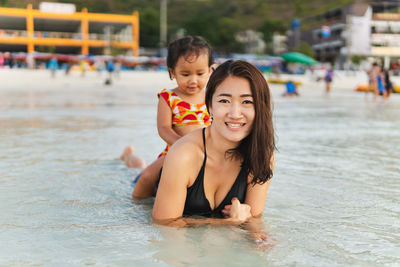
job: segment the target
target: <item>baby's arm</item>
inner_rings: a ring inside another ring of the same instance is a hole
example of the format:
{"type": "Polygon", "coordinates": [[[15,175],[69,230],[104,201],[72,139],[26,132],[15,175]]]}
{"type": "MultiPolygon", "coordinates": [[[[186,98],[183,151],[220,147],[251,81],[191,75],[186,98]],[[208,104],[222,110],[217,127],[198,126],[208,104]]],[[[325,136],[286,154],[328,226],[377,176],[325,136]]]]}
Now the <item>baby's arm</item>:
{"type": "Polygon", "coordinates": [[[161,138],[169,145],[171,145],[175,143],[181,136],[175,132],[173,128],[172,127],[172,111],[165,100],[161,97],[159,97],[158,107],[157,118],[157,126],[158,132],[161,138]]]}

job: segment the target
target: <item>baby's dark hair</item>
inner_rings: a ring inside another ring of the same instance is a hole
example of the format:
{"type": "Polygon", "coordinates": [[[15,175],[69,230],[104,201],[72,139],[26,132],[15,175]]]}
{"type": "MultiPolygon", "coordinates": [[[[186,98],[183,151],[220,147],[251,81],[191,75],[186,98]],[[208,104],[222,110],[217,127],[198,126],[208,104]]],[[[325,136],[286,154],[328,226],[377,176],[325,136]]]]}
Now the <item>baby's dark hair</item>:
{"type": "Polygon", "coordinates": [[[180,57],[182,56],[186,59],[193,55],[197,57],[202,53],[208,53],[208,65],[210,66],[214,63],[214,59],[212,55],[212,50],[209,44],[202,38],[198,36],[187,36],[182,38],[175,40],[169,43],[168,48],[167,65],[168,69],[174,69],[180,57]]]}

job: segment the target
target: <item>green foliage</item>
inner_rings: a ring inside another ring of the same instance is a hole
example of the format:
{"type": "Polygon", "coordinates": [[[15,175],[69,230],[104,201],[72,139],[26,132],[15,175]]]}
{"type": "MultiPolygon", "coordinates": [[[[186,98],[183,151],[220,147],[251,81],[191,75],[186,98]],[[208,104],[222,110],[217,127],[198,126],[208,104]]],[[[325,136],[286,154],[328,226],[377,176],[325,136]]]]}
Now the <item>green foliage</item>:
{"type": "Polygon", "coordinates": [[[258,29],[263,35],[263,40],[267,43],[271,42],[272,40],[273,34],[277,32],[279,33],[283,33],[287,30],[287,26],[283,21],[277,20],[266,19],[261,25],[258,29]]]}
{"type": "MultiPolygon", "coordinates": [[[[319,14],[354,2],[355,0],[254,0],[168,0],[168,36],[175,36],[177,29],[184,29],[187,34],[200,35],[206,38],[217,51],[227,53],[232,51],[241,52],[241,46],[234,38],[239,31],[253,30],[262,32],[264,41],[270,42],[274,32],[284,33],[289,26],[290,21],[295,17],[302,18],[319,14]]],[[[131,14],[136,9],[140,15],[140,47],[157,47],[159,42],[160,24],[159,14],[160,0],[52,0],[52,2],[71,3],[76,5],[77,11],[81,11],[84,6],[91,12],[104,13],[131,14]]],[[[12,0],[0,0],[2,6],[25,8],[27,2],[32,2],[34,8],[38,8],[40,1],[12,0]]],[[[298,48],[310,54],[309,47],[304,44],[298,48]]],[[[303,23],[302,28],[307,27],[307,23],[303,23]]]]}
{"type": "Polygon", "coordinates": [[[151,8],[146,8],[141,12],[139,13],[140,27],[140,46],[145,47],[157,47],[159,42],[159,33],[160,31],[159,12],[151,8]]]}
{"type": "Polygon", "coordinates": [[[359,55],[352,55],[351,58],[351,62],[355,64],[356,65],[360,65],[360,64],[365,58],[365,56],[359,55]]]}
{"type": "Polygon", "coordinates": [[[304,0],[294,0],[293,3],[294,1],[293,5],[294,11],[297,17],[303,17],[306,9],[306,5],[304,0]]]}
{"type": "Polygon", "coordinates": [[[314,58],[314,52],[310,44],[309,44],[305,42],[301,42],[299,46],[291,51],[298,52],[299,52],[306,55],[311,57],[314,58]]]}
{"type": "Polygon", "coordinates": [[[239,45],[235,39],[235,37],[239,29],[238,24],[235,20],[225,17],[220,17],[216,14],[211,12],[207,14],[201,14],[191,19],[185,23],[184,27],[188,35],[199,35],[203,37],[216,49],[224,53],[228,53],[232,51],[239,46],[239,45]]]}

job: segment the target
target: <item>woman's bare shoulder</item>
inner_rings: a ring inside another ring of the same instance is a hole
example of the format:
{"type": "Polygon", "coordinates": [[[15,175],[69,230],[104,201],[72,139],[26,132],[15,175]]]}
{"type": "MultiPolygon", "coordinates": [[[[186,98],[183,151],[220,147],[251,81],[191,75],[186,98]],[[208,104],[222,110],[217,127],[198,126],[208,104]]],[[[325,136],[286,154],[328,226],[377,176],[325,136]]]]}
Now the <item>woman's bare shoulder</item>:
{"type": "Polygon", "coordinates": [[[202,141],[202,135],[201,130],[198,134],[196,130],[181,138],[176,142],[172,145],[166,156],[163,167],[163,172],[162,177],[169,177],[165,180],[171,181],[176,184],[183,183],[188,187],[194,182],[201,167],[204,159],[204,155],[202,141]]]}
{"type": "Polygon", "coordinates": [[[202,132],[202,128],[191,132],[177,140],[172,146],[169,151],[167,155],[171,154],[171,156],[178,157],[181,161],[185,161],[185,163],[190,163],[191,161],[196,162],[201,158],[204,153],[202,132]]]}

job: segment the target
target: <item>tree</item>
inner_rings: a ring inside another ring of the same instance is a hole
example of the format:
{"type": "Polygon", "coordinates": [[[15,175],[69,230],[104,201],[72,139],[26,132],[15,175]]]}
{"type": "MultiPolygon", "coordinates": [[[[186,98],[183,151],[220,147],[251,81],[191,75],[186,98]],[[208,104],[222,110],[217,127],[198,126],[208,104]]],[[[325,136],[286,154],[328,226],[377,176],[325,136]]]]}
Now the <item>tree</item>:
{"type": "Polygon", "coordinates": [[[146,8],[139,13],[140,29],[140,45],[143,47],[158,47],[159,41],[159,33],[160,29],[159,24],[159,20],[160,20],[158,11],[152,8],[146,8]]]}
{"type": "Polygon", "coordinates": [[[214,48],[216,50],[223,53],[229,53],[233,51],[241,45],[236,41],[235,37],[239,30],[238,23],[234,20],[230,18],[225,17],[221,17],[217,14],[211,11],[206,14],[200,14],[188,20],[184,25],[187,34],[192,35],[197,35],[201,36],[207,40],[214,48]]]}
{"type": "Polygon", "coordinates": [[[306,43],[307,42],[302,41],[298,47],[292,50],[298,52],[299,52],[306,55],[311,57],[314,58],[314,52],[310,44],[306,43]]]}
{"type": "Polygon", "coordinates": [[[351,58],[351,62],[358,66],[359,66],[361,62],[365,59],[365,56],[359,55],[352,55],[351,58]]]}
{"type": "Polygon", "coordinates": [[[279,33],[284,33],[287,29],[287,25],[282,21],[278,20],[274,20],[266,19],[260,26],[258,29],[263,35],[263,40],[267,43],[271,42],[273,37],[274,33],[278,32],[279,33]]]}

